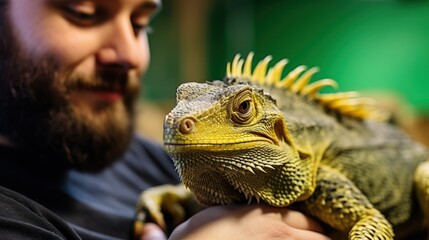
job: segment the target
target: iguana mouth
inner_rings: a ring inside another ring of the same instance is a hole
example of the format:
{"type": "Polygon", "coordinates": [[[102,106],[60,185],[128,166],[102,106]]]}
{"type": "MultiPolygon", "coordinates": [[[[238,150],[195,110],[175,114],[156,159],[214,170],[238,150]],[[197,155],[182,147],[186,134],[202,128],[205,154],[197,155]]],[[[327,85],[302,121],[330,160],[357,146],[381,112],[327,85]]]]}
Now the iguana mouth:
{"type": "Polygon", "coordinates": [[[254,147],[264,145],[275,145],[275,143],[267,138],[263,140],[242,141],[236,142],[214,143],[208,143],[204,142],[196,143],[183,143],[175,141],[174,142],[166,141],[164,143],[164,147],[168,150],[198,150],[221,151],[234,150],[247,149],[245,147],[254,147]]]}

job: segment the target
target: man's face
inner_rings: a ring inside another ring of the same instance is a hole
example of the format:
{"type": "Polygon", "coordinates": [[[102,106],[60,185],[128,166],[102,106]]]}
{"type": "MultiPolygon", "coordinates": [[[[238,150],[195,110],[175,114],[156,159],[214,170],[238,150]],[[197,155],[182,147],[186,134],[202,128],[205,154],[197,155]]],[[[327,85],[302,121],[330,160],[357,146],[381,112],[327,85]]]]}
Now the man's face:
{"type": "Polygon", "coordinates": [[[18,145],[24,146],[48,158],[65,158],[75,167],[89,170],[102,168],[121,155],[127,146],[132,133],[133,107],[138,92],[139,78],[146,69],[149,61],[149,50],[145,31],[150,19],[160,5],[158,0],[10,0],[7,7],[6,15],[0,21],[7,20],[0,28],[1,35],[7,35],[6,43],[0,44],[0,63],[8,63],[7,70],[0,70],[0,94],[4,95],[2,110],[4,115],[0,117],[0,123],[8,125],[7,129],[0,128],[0,133],[4,134],[18,145]]]}

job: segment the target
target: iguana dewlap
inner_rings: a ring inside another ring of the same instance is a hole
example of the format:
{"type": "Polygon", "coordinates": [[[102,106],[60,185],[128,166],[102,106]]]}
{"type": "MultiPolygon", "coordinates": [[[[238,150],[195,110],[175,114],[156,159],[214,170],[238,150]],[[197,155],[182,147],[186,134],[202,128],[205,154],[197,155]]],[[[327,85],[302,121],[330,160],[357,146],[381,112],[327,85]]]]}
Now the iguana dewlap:
{"type": "Polygon", "coordinates": [[[333,80],[325,79],[308,84],[317,67],[307,70],[303,65],[289,72],[282,80],[282,72],[288,60],[282,60],[269,69],[270,56],[259,62],[252,71],[252,52],[245,61],[238,56],[227,67],[227,76],[224,81],[215,81],[211,83],[185,83],[177,89],[177,106],[167,115],[164,126],[164,145],[173,160],[184,183],[203,205],[230,204],[254,201],[261,201],[274,206],[283,207],[295,203],[306,212],[336,229],[347,232],[350,239],[393,239],[392,225],[396,226],[409,220],[414,212],[420,211],[429,219],[429,174],[428,149],[410,140],[402,131],[380,120],[384,116],[369,99],[359,98],[355,92],[320,94],[319,89],[326,86],[337,86],[333,80]]]}

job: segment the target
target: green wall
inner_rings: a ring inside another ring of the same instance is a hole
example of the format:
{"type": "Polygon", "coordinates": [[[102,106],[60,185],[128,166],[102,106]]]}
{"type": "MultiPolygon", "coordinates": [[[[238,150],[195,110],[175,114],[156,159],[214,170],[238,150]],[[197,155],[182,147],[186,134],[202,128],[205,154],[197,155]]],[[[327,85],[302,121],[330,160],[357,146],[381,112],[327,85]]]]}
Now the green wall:
{"type": "MultiPolygon", "coordinates": [[[[207,59],[202,59],[208,65],[207,80],[224,78],[226,64],[237,52],[246,55],[250,51],[255,51],[255,59],[260,59],[267,55],[273,55],[273,62],[287,57],[290,61],[287,71],[298,65],[319,66],[321,70],[314,79],[333,78],[340,83],[340,91],[355,90],[378,90],[391,92],[410,102],[418,113],[429,114],[429,20],[429,1],[359,0],[327,0],[321,1],[305,0],[212,0],[212,7],[207,19],[207,59]]],[[[153,20],[154,33],[150,35],[152,50],[152,62],[148,73],[144,80],[143,98],[156,101],[172,101],[178,84],[186,79],[179,79],[181,66],[179,45],[177,41],[179,34],[172,7],[172,0],[164,0],[163,11],[153,20]]]]}
{"type": "Polygon", "coordinates": [[[344,1],[287,1],[283,0],[243,1],[224,1],[214,8],[211,20],[210,53],[211,67],[210,78],[221,78],[224,71],[225,61],[231,59],[236,52],[246,55],[250,51],[255,51],[257,60],[271,54],[275,62],[285,57],[290,60],[289,70],[298,65],[319,66],[322,70],[314,78],[319,79],[328,77],[339,81],[340,90],[379,90],[392,92],[412,103],[416,111],[423,113],[429,113],[429,41],[429,3],[425,1],[344,1]],[[233,17],[236,13],[244,18],[233,17]]]}
{"type": "Polygon", "coordinates": [[[180,68],[180,64],[179,45],[178,41],[179,35],[177,23],[174,19],[175,14],[171,0],[163,1],[163,5],[162,9],[152,21],[151,24],[152,31],[148,36],[151,52],[151,59],[149,68],[142,81],[142,91],[141,98],[147,100],[158,102],[173,101],[175,98],[175,90],[180,82],[179,76],[180,68]]]}

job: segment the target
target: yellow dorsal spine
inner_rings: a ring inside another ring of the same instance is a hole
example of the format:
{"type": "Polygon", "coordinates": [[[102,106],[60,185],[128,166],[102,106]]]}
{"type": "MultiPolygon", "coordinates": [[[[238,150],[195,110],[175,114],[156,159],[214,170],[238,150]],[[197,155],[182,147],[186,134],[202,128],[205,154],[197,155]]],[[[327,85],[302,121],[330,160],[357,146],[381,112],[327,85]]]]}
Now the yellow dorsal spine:
{"type": "Polygon", "coordinates": [[[233,59],[232,64],[228,62],[226,72],[227,77],[240,79],[261,86],[272,86],[290,91],[302,96],[306,96],[328,108],[337,111],[341,114],[364,119],[370,118],[377,120],[384,120],[387,114],[376,107],[374,101],[366,98],[360,98],[358,92],[343,92],[328,94],[319,94],[320,89],[329,86],[337,88],[338,84],[333,79],[323,79],[310,83],[312,76],[320,70],[316,67],[308,69],[303,65],[297,67],[291,71],[282,79],[283,70],[288,62],[288,59],[283,59],[276,63],[273,67],[269,68],[268,66],[273,57],[267,55],[263,60],[259,61],[252,73],[252,64],[254,53],[250,52],[244,61],[238,53],[233,59]]]}

